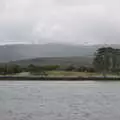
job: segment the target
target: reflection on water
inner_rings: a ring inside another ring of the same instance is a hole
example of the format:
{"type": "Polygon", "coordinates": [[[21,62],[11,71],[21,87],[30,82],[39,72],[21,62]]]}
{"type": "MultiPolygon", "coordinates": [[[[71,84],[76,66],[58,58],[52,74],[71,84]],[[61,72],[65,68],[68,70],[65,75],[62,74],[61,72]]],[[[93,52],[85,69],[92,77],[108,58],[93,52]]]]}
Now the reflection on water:
{"type": "Polygon", "coordinates": [[[120,82],[66,82],[33,82],[30,81],[26,82],[2,82],[1,80],[0,85],[0,119],[3,120],[120,120],[120,82]]]}

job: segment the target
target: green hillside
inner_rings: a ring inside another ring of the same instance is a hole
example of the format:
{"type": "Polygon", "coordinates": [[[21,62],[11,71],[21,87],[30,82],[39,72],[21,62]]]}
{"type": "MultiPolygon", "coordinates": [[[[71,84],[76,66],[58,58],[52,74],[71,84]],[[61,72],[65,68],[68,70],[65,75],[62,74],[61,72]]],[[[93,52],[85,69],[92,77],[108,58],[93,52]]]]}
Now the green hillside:
{"type": "Polygon", "coordinates": [[[31,64],[38,65],[63,65],[64,66],[73,64],[74,65],[78,65],[83,66],[81,65],[91,66],[92,62],[92,59],[94,58],[90,57],[45,57],[43,58],[29,59],[17,61],[11,62],[9,63],[12,64],[27,65],[31,64]]]}

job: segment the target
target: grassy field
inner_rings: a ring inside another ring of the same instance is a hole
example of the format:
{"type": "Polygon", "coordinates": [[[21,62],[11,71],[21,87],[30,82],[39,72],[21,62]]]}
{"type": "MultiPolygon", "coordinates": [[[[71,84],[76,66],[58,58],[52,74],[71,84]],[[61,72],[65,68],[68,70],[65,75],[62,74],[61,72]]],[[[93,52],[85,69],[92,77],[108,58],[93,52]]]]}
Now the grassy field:
{"type": "Polygon", "coordinates": [[[70,76],[80,76],[84,77],[88,76],[88,77],[92,76],[96,76],[97,74],[96,73],[92,73],[80,72],[74,72],[68,71],[70,72],[64,71],[48,71],[47,74],[48,72],[48,76],[64,76],[62,77],[67,76],[67,77],[70,76]]]}
{"type": "MultiPolygon", "coordinates": [[[[77,77],[75,76],[87,77],[98,76],[102,76],[100,74],[94,73],[90,73],[86,72],[88,73],[84,72],[74,72],[68,71],[70,72],[64,71],[47,71],[48,76],[53,77],[77,77]]],[[[23,72],[25,73],[21,73],[14,76],[34,76],[32,75],[28,72],[23,72]]],[[[39,74],[38,76],[40,76],[39,74]]]]}
{"type": "MultiPolygon", "coordinates": [[[[95,73],[83,72],[79,72],[65,71],[47,71],[48,78],[49,77],[103,77],[103,75],[99,73],[95,73]]],[[[38,77],[42,75],[32,75],[28,72],[22,72],[24,73],[20,73],[15,75],[6,75],[9,76],[13,76],[24,77],[24,76],[28,77],[32,76],[30,77],[34,76],[38,76],[38,77]]],[[[108,77],[119,77],[117,75],[113,74],[107,74],[108,77]]]]}

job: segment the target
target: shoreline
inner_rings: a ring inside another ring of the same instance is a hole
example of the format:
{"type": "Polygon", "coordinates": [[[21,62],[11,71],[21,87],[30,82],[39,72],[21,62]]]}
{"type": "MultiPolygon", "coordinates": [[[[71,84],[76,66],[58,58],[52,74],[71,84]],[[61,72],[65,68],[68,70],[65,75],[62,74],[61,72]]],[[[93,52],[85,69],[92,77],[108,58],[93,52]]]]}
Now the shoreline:
{"type": "Polygon", "coordinates": [[[25,76],[0,76],[0,81],[5,81],[3,80],[10,81],[33,81],[31,80],[36,81],[119,81],[120,79],[120,77],[105,77],[107,78],[101,77],[44,77],[30,76],[31,77],[25,76]]]}

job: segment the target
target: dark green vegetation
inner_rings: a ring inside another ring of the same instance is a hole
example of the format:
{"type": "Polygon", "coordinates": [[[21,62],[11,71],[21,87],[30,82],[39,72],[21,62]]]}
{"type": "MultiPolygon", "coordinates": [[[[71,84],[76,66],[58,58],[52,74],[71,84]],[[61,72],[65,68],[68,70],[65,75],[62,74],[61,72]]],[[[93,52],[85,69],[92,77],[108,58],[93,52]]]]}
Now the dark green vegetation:
{"type": "Polygon", "coordinates": [[[0,68],[0,74],[3,75],[11,75],[19,73],[20,73],[24,70],[18,65],[10,65],[4,64],[6,65],[1,65],[0,68]]]}
{"type": "Polygon", "coordinates": [[[17,61],[13,61],[6,63],[0,65],[0,74],[3,75],[18,75],[21,73],[27,73],[27,77],[28,75],[32,75],[55,76],[68,76],[66,77],[73,76],[87,76],[85,77],[94,76],[100,76],[102,72],[102,74],[105,78],[106,76],[107,75],[112,76],[119,75],[120,71],[120,49],[116,49],[111,47],[99,47],[101,48],[97,48],[93,55],[85,57],[79,56],[81,57],[70,57],[68,54],[68,57],[50,57],[36,58],[21,60],[17,61]]]}
{"type": "Polygon", "coordinates": [[[95,70],[103,73],[104,77],[106,76],[106,73],[115,73],[119,74],[120,70],[120,49],[115,49],[111,47],[101,47],[103,48],[99,48],[95,54],[95,59],[94,57],[93,63],[95,70]]]}
{"type": "Polygon", "coordinates": [[[27,72],[31,74],[32,75],[46,75],[47,77],[47,73],[51,73],[55,75],[57,71],[58,73],[56,74],[60,75],[62,74],[60,73],[64,74],[68,73],[73,74],[79,72],[86,72],[91,73],[95,72],[95,69],[93,67],[79,66],[74,66],[72,65],[68,66],[52,65],[40,66],[36,66],[32,64],[31,64],[27,66],[11,65],[6,64],[0,67],[0,74],[3,75],[13,75],[25,72],[25,73],[27,72]],[[49,72],[52,71],[54,72],[49,72]]]}

